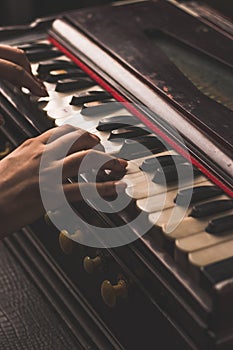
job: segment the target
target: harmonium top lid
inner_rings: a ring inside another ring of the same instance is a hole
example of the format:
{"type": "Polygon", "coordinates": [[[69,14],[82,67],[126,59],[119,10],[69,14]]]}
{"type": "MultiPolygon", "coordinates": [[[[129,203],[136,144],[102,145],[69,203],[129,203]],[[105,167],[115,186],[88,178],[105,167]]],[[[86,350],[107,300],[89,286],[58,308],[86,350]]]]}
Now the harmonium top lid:
{"type": "Polygon", "coordinates": [[[188,151],[194,163],[208,176],[231,194],[233,189],[233,165],[232,161],[233,139],[233,47],[232,42],[233,24],[228,20],[217,15],[218,21],[205,18],[187,7],[173,1],[155,0],[119,4],[115,6],[105,6],[74,11],[54,21],[50,34],[52,41],[117,98],[125,103],[145,124],[184,154],[188,151]]]}

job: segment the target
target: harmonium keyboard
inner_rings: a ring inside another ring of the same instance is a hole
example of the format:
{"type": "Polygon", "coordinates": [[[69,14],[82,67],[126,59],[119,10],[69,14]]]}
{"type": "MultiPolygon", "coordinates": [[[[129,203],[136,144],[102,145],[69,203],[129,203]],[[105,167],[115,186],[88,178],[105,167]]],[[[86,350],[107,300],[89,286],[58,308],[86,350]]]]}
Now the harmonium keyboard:
{"type": "MultiPolygon", "coordinates": [[[[58,17],[38,20],[29,26],[6,28],[1,31],[1,43],[17,46],[25,51],[32,65],[33,72],[45,82],[49,95],[45,98],[35,98],[24,88],[20,90],[5,82],[0,82],[1,113],[5,122],[1,129],[1,158],[26,139],[37,135],[49,128],[65,124],[82,128],[99,136],[106,152],[128,160],[127,170],[122,179],[128,185],[117,203],[117,199],[102,202],[89,198],[72,206],[72,211],[79,219],[79,226],[71,225],[68,212],[57,226],[63,208],[47,212],[44,217],[8,237],[4,241],[71,330],[83,349],[169,349],[233,349],[233,170],[232,157],[233,135],[233,47],[232,43],[233,27],[231,21],[213,10],[198,2],[154,0],[148,1],[121,2],[94,8],[87,8],[62,14],[58,17]]],[[[106,172],[100,176],[94,170],[87,173],[83,172],[78,181],[103,181],[114,175],[106,172]]]]}

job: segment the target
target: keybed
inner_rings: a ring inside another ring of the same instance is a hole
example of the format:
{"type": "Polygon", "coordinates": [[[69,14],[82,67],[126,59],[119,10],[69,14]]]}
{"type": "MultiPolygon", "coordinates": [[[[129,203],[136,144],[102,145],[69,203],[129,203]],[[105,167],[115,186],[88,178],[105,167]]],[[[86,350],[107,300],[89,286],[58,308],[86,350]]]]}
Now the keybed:
{"type": "MultiPolygon", "coordinates": [[[[50,97],[40,98],[37,102],[39,108],[46,112],[48,118],[54,120],[55,125],[59,126],[67,123],[71,125],[80,127],[97,135],[101,140],[106,152],[110,154],[130,159],[126,174],[122,179],[127,185],[126,194],[135,202],[135,211],[144,212],[150,222],[156,229],[160,228],[160,236],[163,242],[173,242],[173,251],[175,261],[186,271],[193,270],[193,265],[202,267],[228,258],[231,253],[216,253],[215,258],[211,255],[215,246],[217,252],[222,251],[233,238],[232,212],[232,200],[219,189],[215,191],[216,187],[204,176],[198,171],[193,173],[193,179],[183,177],[181,185],[177,186],[176,166],[180,166],[184,175],[185,169],[190,166],[186,159],[182,159],[170,146],[161,143],[159,139],[139,122],[121,103],[116,101],[111,95],[93,81],[84,72],[65,56],[54,51],[51,55],[43,56],[45,48],[51,51],[51,45],[44,41],[39,43],[37,49],[41,46],[43,52],[37,57],[43,57],[42,61],[32,63],[33,73],[39,76],[44,81],[50,97]],[[187,209],[183,210],[182,205],[175,204],[177,197],[181,191],[192,191],[196,198],[187,209]],[[209,223],[227,216],[229,223],[220,235],[208,231],[209,223]],[[227,201],[221,212],[208,213],[208,203],[211,208],[216,201],[227,201]],[[192,210],[205,204],[206,216],[199,218],[192,215],[192,210]],[[175,229],[170,233],[168,222],[173,212],[177,213],[173,218],[173,225],[182,212],[183,220],[177,221],[175,229]],[[148,151],[148,155],[143,155],[143,150],[134,148],[139,144],[148,151]],[[210,252],[211,258],[207,259],[203,259],[203,254],[210,252]],[[173,159],[177,160],[177,164],[174,164],[173,159]],[[202,196],[198,195],[197,192],[202,192],[202,196]],[[162,176],[165,176],[165,182],[163,182],[162,176]],[[52,56],[56,53],[57,57],[52,56]]],[[[32,52],[29,58],[35,59],[32,52]]],[[[30,46],[25,46],[26,50],[30,50],[30,46]]]]}

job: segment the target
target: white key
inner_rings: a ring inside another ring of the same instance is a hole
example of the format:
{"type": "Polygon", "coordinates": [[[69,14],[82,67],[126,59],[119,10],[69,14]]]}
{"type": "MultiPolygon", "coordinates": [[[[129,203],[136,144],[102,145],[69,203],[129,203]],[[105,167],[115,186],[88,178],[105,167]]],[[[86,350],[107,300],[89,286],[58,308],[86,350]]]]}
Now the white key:
{"type": "MultiPolygon", "coordinates": [[[[50,117],[54,119],[69,117],[81,111],[82,108],[78,106],[74,106],[70,105],[71,100],[73,95],[78,94],[84,93],[88,90],[87,89],[83,89],[78,91],[70,93],[71,92],[65,93],[59,93],[53,90],[54,91],[49,91],[49,96],[50,94],[51,99],[45,108],[49,116],[50,117]]],[[[97,90],[98,86],[94,86],[94,89],[97,90]]]]}
{"type": "MultiPolygon", "coordinates": [[[[173,240],[189,236],[190,235],[203,231],[207,226],[210,220],[220,217],[224,216],[229,213],[229,214],[233,212],[231,211],[225,211],[222,213],[214,214],[210,216],[201,218],[196,218],[187,216],[183,218],[183,220],[179,222],[177,222],[177,226],[172,231],[172,233],[170,227],[169,229],[170,224],[165,223],[161,225],[164,234],[168,239],[173,240]]],[[[207,203],[212,201],[215,200],[227,199],[229,197],[225,196],[218,196],[220,197],[215,197],[209,200],[210,201],[201,202],[199,203],[207,203]]],[[[190,213],[191,209],[190,207],[187,212],[190,213]]]]}
{"type": "Polygon", "coordinates": [[[184,253],[189,253],[215,245],[231,239],[233,239],[233,231],[225,233],[222,235],[216,235],[210,234],[204,231],[189,236],[187,237],[176,240],[176,249],[180,250],[184,253]]]}
{"type": "Polygon", "coordinates": [[[219,244],[213,245],[207,248],[194,251],[194,252],[188,254],[188,259],[190,263],[191,264],[197,267],[201,267],[229,258],[233,256],[233,239],[230,239],[219,244]]]}
{"type": "Polygon", "coordinates": [[[56,119],[55,124],[59,126],[62,125],[66,124],[73,125],[73,126],[81,128],[90,132],[94,130],[95,132],[95,127],[93,130],[93,125],[95,126],[97,122],[98,125],[98,120],[93,120],[94,118],[86,120],[83,117],[80,112],[76,112],[69,116],[70,117],[60,118],[56,119]]]}
{"type": "MultiPolygon", "coordinates": [[[[174,206],[174,199],[176,198],[177,194],[177,186],[173,185],[164,186],[152,183],[152,184],[156,186],[152,186],[150,187],[154,190],[149,193],[150,195],[153,194],[153,195],[146,198],[138,199],[137,201],[137,205],[140,209],[149,213],[150,213],[163,210],[174,206]]],[[[206,177],[200,176],[194,180],[194,185],[212,185],[212,183],[208,181],[206,181],[206,177]]],[[[191,181],[183,182],[183,183],[181,187],[183,189],[188,188],[193,185],[193,182],[189,183],[191,181]]]]}

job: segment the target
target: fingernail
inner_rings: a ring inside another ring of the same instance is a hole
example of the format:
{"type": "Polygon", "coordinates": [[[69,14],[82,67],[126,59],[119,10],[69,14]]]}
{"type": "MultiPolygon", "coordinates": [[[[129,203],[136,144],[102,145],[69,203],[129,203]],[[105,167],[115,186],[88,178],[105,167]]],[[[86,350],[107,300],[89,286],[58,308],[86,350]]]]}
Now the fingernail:
{"type": "Polygon", "coordinates": [[[46,97],[44,96],[49,96],[49,95],[45,87],[41,86],[40,89],[40,90],[42,94],[41,96],[46,97]]]}
{"type": "Polygon", "coordinates": [[[126,167],[128,163],[126,160],[122,159],[118,159],[118,160],[122,167],[126,167]]]}
{"type": "Polygon", "coordinates": [[[99,143],[101,141],[99,137],[97,135],[93,134],[91,135],[97,140],[98,140],[99,143]]]}
{"type": "Polygon", "coordinates": [[[119,193],[123,193],[125,190],[127,186],[128,185],[124,182],[120,181],[116,182],[115,183],[115,187],[117,192],[119,193]]]}
{"type": "Polygon", "coordinates": [[[33,75],[33,77],[37,84],[39,84],[40,87],[46,89],[46,87],[42,80],[41,80],[37,77],[33,75]]]}
{"type": "Polygon", "coordinates": [[[42,80],[36,76],[35,75],[33,76],[34,78],[40,85],[45,87],[45,86],[42,80]]]}

